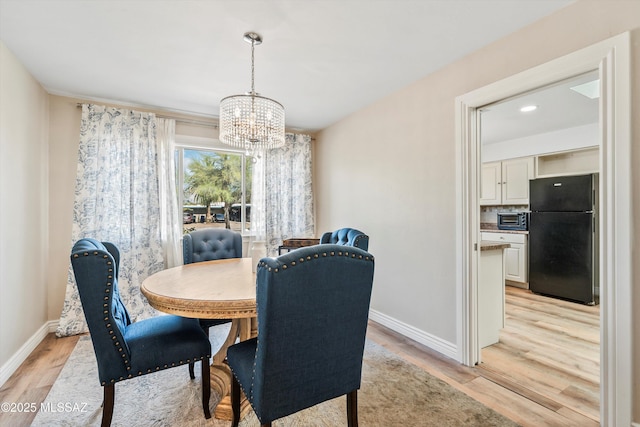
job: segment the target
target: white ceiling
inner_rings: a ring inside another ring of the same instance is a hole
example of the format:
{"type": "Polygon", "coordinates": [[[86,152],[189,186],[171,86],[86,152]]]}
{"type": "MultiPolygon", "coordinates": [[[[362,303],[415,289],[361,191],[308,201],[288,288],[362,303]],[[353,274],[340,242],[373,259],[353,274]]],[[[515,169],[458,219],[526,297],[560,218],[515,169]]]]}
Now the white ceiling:
{"type": "Polygon", "coordinates": [[[599,98],[590,98],[571,89],[571,88],[582,84],[599,80],[599,72],[596,70],[582,75],[573,77],[497,103],[486,106],[481,109],[481,140],[483,144],[496,143],[577,126],[597,123],[599,119],[599,98]],[[539,107],[534,111],[530,112],[520,112],[521,107],[532,105],[539,107]]]}
{"type": "Polygon", "coordinates": [[[265,41],[255,49],[255,85],[258,92],[285,105],[287,127],[311,130],[320,129],[486,45],[568,5],[572,0],[180,0],[0,0],[0,38],[49,93],[156,108],[163,110],[217,117],[220,98],[250,90],[250,45],[243,41],[243,33],[256,30],[265,41]]]}

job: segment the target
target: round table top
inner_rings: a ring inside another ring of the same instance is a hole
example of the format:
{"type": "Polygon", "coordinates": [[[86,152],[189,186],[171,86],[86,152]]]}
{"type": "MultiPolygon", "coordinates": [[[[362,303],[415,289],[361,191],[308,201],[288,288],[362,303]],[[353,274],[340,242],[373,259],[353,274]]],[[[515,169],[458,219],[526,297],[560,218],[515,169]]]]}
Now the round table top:
{"type": "Polygon", "coordinates": [[[256,317],[256,276],[252,269],[252,258],[235,258],[194,263],[163,270],[150,276],[144,280],[141,286],[141,291],[153,307],[164,312],[192,318],[224,319],[256,317]]]}

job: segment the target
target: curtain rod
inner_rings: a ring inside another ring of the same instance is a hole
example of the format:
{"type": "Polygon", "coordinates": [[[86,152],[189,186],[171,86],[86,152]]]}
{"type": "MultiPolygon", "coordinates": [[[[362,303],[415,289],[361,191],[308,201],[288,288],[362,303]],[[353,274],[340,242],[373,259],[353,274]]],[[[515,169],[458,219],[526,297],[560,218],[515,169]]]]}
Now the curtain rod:
{"type": "MultiPolygon", "coordinates": [[[[190,124],[199,125],[207,127],[211,127],[217,130],[219,126],[217,123],[213,123],[206,121],[201,120],[189,119],[182,118],[160,114],[156,114],[156,117],[166,119],[172,119],[176,121],[176,123],[190,124]]],[[[84,103],[76,103],[77,108],[81,108],[84,103]]],[[[315,141],[315,137],[310,138],[315,141]]]]}
{"type": "MultiPolygon", "coordinates": [[[[176,123],[190,124],[199,125],[216,129],[218,128],[218,124],[210,122],[203,120],[189,119],[173,116],[155,113],[154,113],[156,117],[166,119],[172,119],[176,121],[176,123]]],[[[81,109],[83,103],[77,103],[76,106],[81,109]]]]}

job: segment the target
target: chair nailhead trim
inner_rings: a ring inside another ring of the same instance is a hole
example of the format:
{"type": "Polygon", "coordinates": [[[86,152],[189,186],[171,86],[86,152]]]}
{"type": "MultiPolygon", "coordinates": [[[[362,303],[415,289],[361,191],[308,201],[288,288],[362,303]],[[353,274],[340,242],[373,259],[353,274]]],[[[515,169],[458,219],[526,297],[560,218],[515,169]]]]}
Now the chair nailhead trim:
{"type": "MultiPolygon", "coordinates": [[[[121,355],[127,371],[131,371],[131,366],[128,366],[130,363],[126,353],[116,335],[112,326],[109,315],[109,310],[103,310],[105,326],[113,341],[116,348],[121,355]]],[[[110,290],[109,286],[112,286],[112,282],[113,276],[109,275],[105,290],[105,295],[104,300],[109,302],[110,290]]],[[[101,381],[101,385],[104,386],[108,383],[114,383],[125,379],[125,377],[121,376],[117,379],[113,378],[108,381],[101,381]]],[[[207,359],[208,361],[211,357],[210,353],[208,355],[191,359],[187,359],[186,363],[190,363],[192,359],[195,363],[195,361],[207,359]]],[[[158,366],[154,369],[157,371],[167,368],[176,366],[175,362],[170,365],[166,364],[162,367],[158,366]]],[[[153,370],[149,368],[146,372],[138,371],[138,376],[153,372],[153,370]]],[[[91,254],[85,251],[82,256],[96,255],[100,255],[96,250],[91,254]]],[[[102,257],[107,260],[107,265],[111,265],[113,264],[109,259],[108,261],[109,256],[105,254],[102,257]]],[[[129,373],[126,379],[133,378],[134,374],[129,373]]],[[[102,307],[108,308],[109,304],[105,302],[102,307]]],[[[74,254],[73,258],[79,258],[79,254],[74,254]]],[[[178,364],[181,365],[185,364],[181,359],[178,364]]],[[[113,272],[113,268],[109,268],[108,271],[113,272]]]]}
{"type": "MultiPolygon", "coordinates": [[[[363,259],[367,261],[373,261],[375,257],[371,256],[364,256],[360,254],[351,253],[348,251],[338,251],[337,254],[338,256],[342,256],[349,257],[353,259],[363,259]]],[[[299,258],[296,262],[296,260],[291,261],[290,265],[284,264],[282,266],[282,270],[286,270],[287,268],[296,266],[298,262],[299,263],[304,263],[305,261],[309,261],[320,258],[319,254],[315,253],[313,256],[309,255],[304,258],[299,258]]],[[[258,264],[259,267],[267,267],[267,272],[273,272],[278,273],[281,269],[268,266],[266,262],[263,261],[258,264]]],[[[336,252],[332,251],[328,253],[324,252],[320,255],[323,257],[332,256],[336,256],[336,252]]]]}
{"type": "MultiPolygon", "coordinates": [[[[156,366],[155,371],[160,371],[161,370],[180,365],[188,364],[192,361],[194,362],[204,360],[208,360],[212,357],[209,353],[208,355],[199,357],[194,357],[183,361],[183,360],[179,361],[178,365],[175,363],[170,364],[165,364],[162,366],[156,366]]],[[[155,370],[150,368],[145,371],[139,371],[135,376],[140,376],[154,371],[155,370]]],[[[126,377],[119,377],[119,379],[111,379],[109,382],[113,383],[117,381],[124,380],[126,377]]],[[[129,373],[126,379],[129,379],[134,377],[134,374],[129,373]]],[[[126,370],[130,371],[132,367],[127,366],[126,370]]],[[[100,383],[104,386],[108,382],[103,382],[100,383]]]]}

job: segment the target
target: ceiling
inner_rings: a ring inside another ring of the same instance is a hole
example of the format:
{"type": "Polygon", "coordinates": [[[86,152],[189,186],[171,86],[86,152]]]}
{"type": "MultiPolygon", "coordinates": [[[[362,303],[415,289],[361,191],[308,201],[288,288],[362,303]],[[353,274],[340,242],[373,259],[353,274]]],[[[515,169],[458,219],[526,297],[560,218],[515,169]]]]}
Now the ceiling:
{"type": "Polygon", "coordinates": [[[481,108],[481,142],[485,144],[507,141],[528,136],[550,132],[562,129],[596,123],[599,119],[599,99],[588,97],[570,88],[593,82],[597,93],[599,89],[599,71],[595,71],[570,78],[481,108]],[[529,112],[521,112],[520,109],[525,106],[536,106],[537,110],[529,112]]]}
{"type": "Polygon", "coordinates": [[[255,48],[255,84],[257,92],[280,102],[286,107],[286,127],[311,131],[321,129],[455,61],[474,51],[570,4],[573,0],[253,0],[166,0],[154,2],[147,0],[0,0],[0,38],[49,93],[86,99],[217,117],[220,98],[250,90],[250,45],[243,40],[244,32],[255,31],[262,35],[264,42],[255,48]]]}

